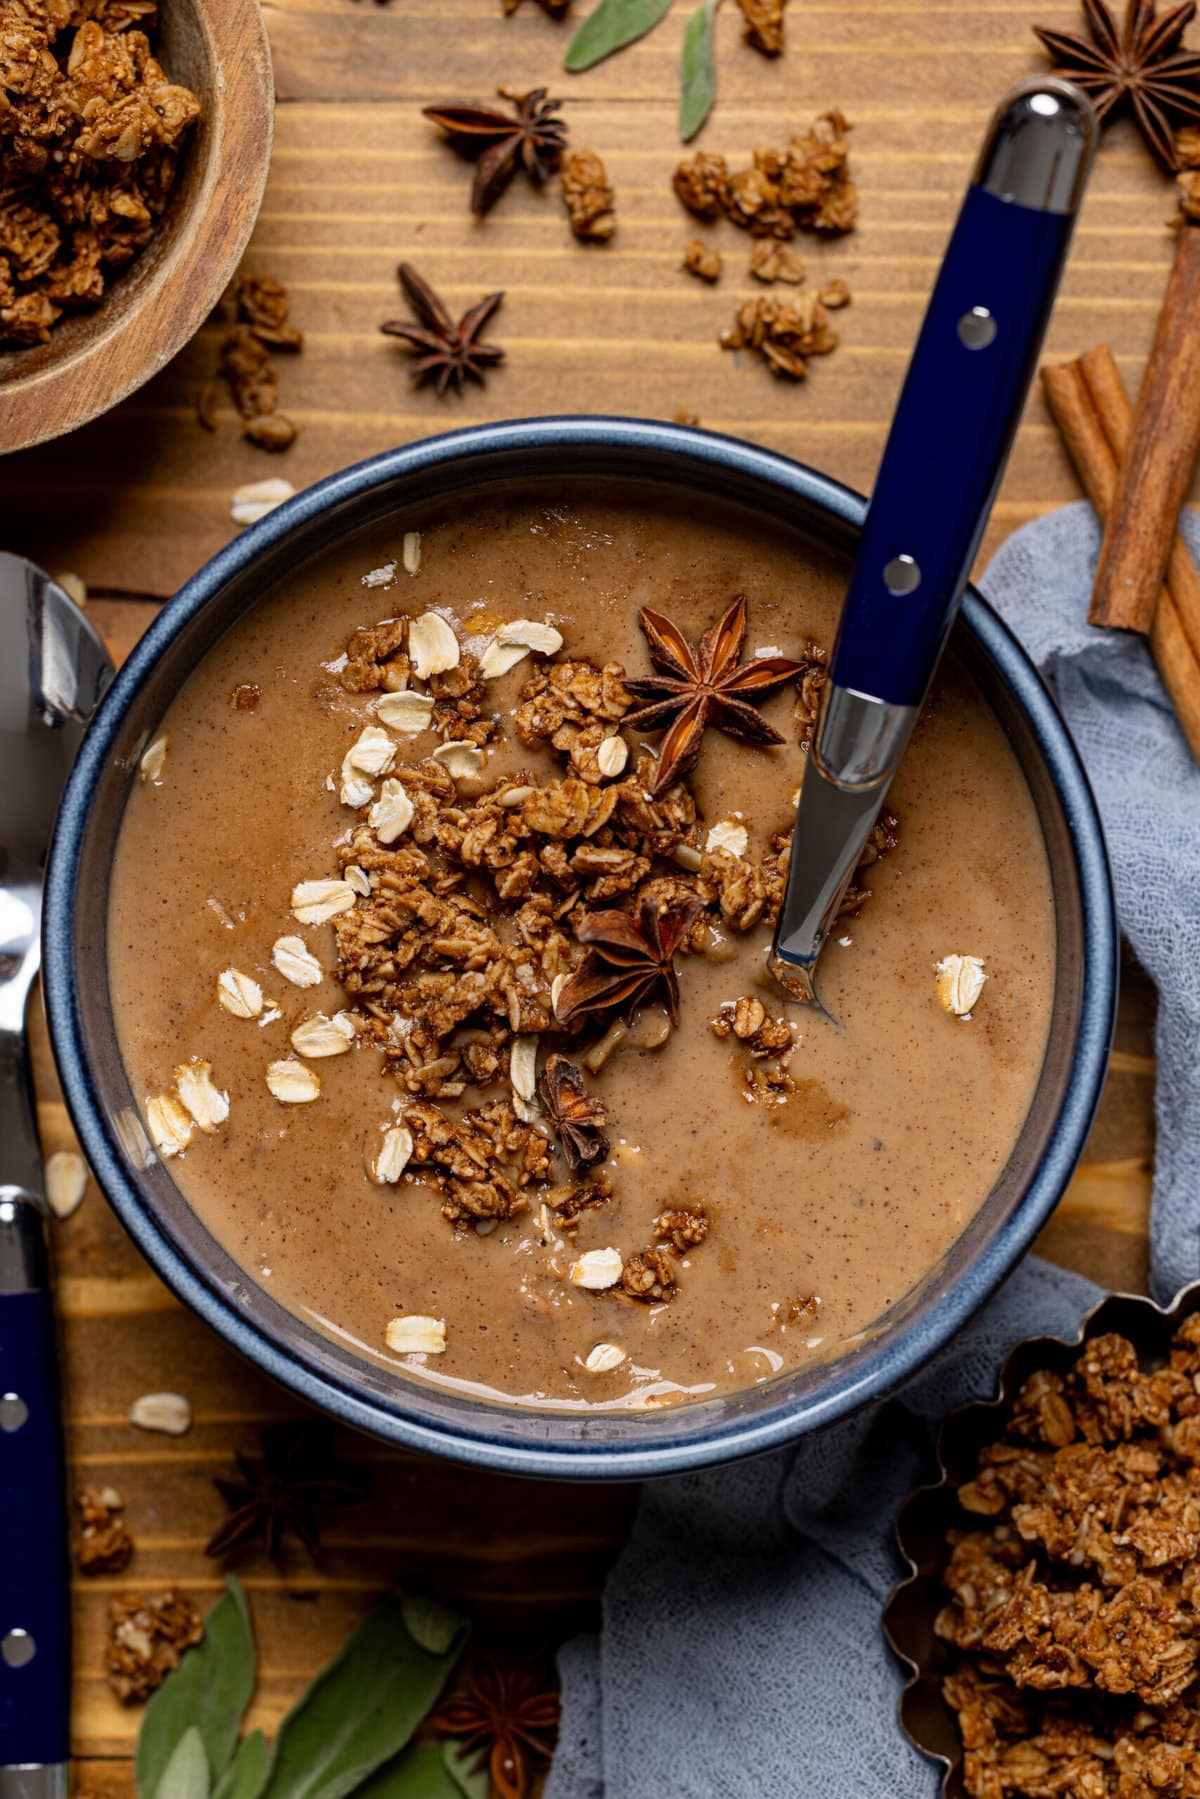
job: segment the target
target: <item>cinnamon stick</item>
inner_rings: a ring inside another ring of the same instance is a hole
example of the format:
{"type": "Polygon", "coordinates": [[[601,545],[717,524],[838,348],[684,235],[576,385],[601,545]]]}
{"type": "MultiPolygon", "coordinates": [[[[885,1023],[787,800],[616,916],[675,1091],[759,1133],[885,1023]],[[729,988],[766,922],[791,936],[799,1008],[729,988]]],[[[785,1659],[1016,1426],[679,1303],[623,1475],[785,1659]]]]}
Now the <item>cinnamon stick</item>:
{"type": "MultiPolygon", "coordinates": [[[[1111,352],[1106,346],[1089,352],[1075,362],[1042,369],[1046,398],[1083,484],[1102,522],[1109,516],[1119,484],[1119,473],[1133,425],[1133,411],[1111,352]]],[[[1194,757],[1200,762],[1200,575],[1183,540],[1174,532],[1168,555],[1167,584],[1160,589],[1150,631],[1150,648],[1194,757]]]]}
{"type": "Polygon", "coordinates": [[[1182,229],[1134,419],[1127,452],[1119,469],[1088,615],[1092,624],[1149,632],[1167,568],[1175,525],[1200,449],[1200,230],[1188,223],[1182,229]]]}

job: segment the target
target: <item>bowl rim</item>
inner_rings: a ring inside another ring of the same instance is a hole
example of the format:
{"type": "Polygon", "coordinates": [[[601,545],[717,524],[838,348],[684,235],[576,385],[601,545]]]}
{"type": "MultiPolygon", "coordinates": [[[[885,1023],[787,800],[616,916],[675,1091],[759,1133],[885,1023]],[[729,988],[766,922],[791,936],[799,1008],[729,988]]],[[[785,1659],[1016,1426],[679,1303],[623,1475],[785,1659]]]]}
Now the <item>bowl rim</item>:
{"type": "Polygon", "coordinates": [[[67,783],[49,856],[43,919],[44,990],[51,1040],[68,1108],[98,1183],[142,1253],[175,1294],[260,1369],[343,1422],[402,1447],[496,1470],[542,1477],[627,1480],[678,1473],[778,1448],[894,1390],[960,1329],[1009,1273],[1061,1196],[1082,1151],[1102,1088],[1115,1015],[1118,944],[1112,885],[1099,817],[1085,771],[1050,693],[1015,636],[973,587],[965,594],[964,619],[980,647],[999,668],[1032,731],[1068,824],[1082,903],[1081,1003],[1075,1054],[1046,1151],[1023,1197],[961,1277],[918,1309],[906,1330],[829,1366],[829,1380],[818,1393],[790,1403],[782,1398],[755,1416],[719,1419],[664,1443],[548,1442],[555,1414],[538,1414],[539,1432],[522,1443],[488,1433],[485,1408],[477,1431],[423,1420],[405,1388],[402,1413],[344,1386],[293,1353],[237,1309],[235,1299],[205,1281],[159,1226],[127,1173],[93,1092],[78,1003],[72,907],[91,797],[106,772],[126,711],[150,676],[164,647],[231,579],[318,516],[413,475],[434,472],[469,455],[571,452],[627,453],[632,466],[645,456],[749,479],[851,528],[861,526],[867,501],[816,470],[740,440],[670,423],[596,415],[543,417],[471,426],[393,449],[332,475],[290,499],[235,538],[198,571],[162,609],[118,672],[85,738],[67,783]]]}
{"type": "MultiPolygon", "coordinates": [[[[21,349],[0,352],[14,367],[4,380],[4,404],[0,411],[0,454],[20,452],[72,432],[111,410],[157,375],[199,330],[232,280],[253,233],[269,176],[274,137],[275,99],[273,64],[265,21],[257,0],[192,0],[192,12],[208,53],[208,92],[201,96],[212,137],[200,183],[170,245],[129,308],[113,307],[110,321],[102,319],[110,292],[85,317],[97,319],[97,329],[87,340],[27,372],[20,367],[21,349]]],[[[121,281],[136,274],[139,256],[114,284],[110,295],[119,295],[121,281]]]]}

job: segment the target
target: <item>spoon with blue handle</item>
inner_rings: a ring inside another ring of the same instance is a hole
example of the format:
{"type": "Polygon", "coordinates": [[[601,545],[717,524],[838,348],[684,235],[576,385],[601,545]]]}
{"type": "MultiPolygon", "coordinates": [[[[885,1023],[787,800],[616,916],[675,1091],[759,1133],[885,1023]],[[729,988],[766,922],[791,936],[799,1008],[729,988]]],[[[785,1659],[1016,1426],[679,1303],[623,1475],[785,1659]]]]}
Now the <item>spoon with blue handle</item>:
{"type": "Polygon", "coordinates": [[[42,1166],[32,1099],[25,1028],[26,1005],[40,965],[41,894],[45,860],[62,787],[85,726],[112,677],[112,664],[93,628],[61,587],[20,557],[0,553],[0,1026],[0,1520],[0,1799],[66,1799],[69,1746],[69,1586],[57,1347],[50,1283],[42,1166]]]}
{"type": "Polygon", "coordinates": [[[1066,81],[1051,77],[1021,83],[994,113],[974,177],[960,211],[911,360],[868,509],[839,624],[819,721],[802,782],[785,895],[770,959],[771,972],[791,997],[818,1005],[814,984],[817,962],[849,879],[871,832],[947,641],[1016,431],[1061,275],[1098,135],[1097,119],[1086,96],[1066,81]]]}

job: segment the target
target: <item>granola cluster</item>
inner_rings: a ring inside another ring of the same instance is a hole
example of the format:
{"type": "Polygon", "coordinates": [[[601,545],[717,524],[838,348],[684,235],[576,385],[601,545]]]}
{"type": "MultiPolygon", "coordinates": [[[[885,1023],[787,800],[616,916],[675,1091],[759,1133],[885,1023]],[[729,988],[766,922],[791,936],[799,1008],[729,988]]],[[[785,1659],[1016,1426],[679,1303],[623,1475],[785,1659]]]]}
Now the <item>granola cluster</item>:
{"type": "Polygon", "coordinates": [[[121,1572],[128,1564],[134,1552],[134,1542],[120,1516],[123,1507],[121,1499],[114,1489],[106,1488],[99,1491],[83,1490],[77,1496],[76,1503],[80,1514],[81,1530],[76,1549],[76,1559],[80,1572],[88,1576],[121,1572]]]}
{"type": "Polygon", "coordinates": [[[951,1599],[936,1619],[936,1633],[959,1653],[943,1691],[959,1718],[965,1749],[965,1786],[972,1798],[1177,1799],[1200,1792],[1200,1417],[1200,1314],[1180,1326],[1166,1367],[1143,1371],[1132,1344],[1114,1333],[1088,1342],[1066,1375],[1040,1370],[1024,1384],[1001,1438],[981,1450],[974,1476],[958,1490],[961,1506],[981,1519],[978,1529],[952,1531],[943,1579],[951,1599]]]}
{"type": "Polygon", "coordinates": [[[714,219],[723,214],[758,238],[790,239],[801,229],[824,235],[839,235],[854,229],[858,195],[849,174],[847,135],[851,127],[839,109],[822,114],[807,132],[793,137],[785,149],[758,148],[749,167],[731,174],[723,155],[701,152],[676,167],[674,189],[683,206],[700,218],[714,219]]]}
{"type": "Polygon", "coordinates": [[[129,264],[151,238],[164,211],[174,179],[179,144],[202,110],[195,94],[170,81],[151,52],[147,33],[155,24],[156,0],[6,0],[0,27],[0,343],[25,346],[46,342],[62,314],[95,306],[102,298],[112,274],[129,264]]]}
{"type": "MultiPolygon", "coordinates": [[[[404,756],[404,740],[370,726],[346,758],[341,796],[353,816],[335,851],[340,879],[296,889],[302,904],[327,905],[353,1037],[377,1047],[400,1093],[390,1152],[374,1159],[375,1179],[398,1179],[406,1166],[437,1193],[448,1223],[484,1236],[500,1222],[532,1210],[545,1236],[573,1235],[581,1216],[607,1206],[614,1193],[605,1111],[588,1080],[635,1030],[640,1048],[658,1047],[671,1035],[681,981],[672,960],[705,955],[721,934],[774,924],[784,893],[791,834],[777,831],[757,857],[735,821],[707,828],[685,778],[652,791],[663,764],[627,723],[638,705],[622,667],[571,655],[548,623],[484,621],[486,648],[468,648],[445,619],[393,617],[356,631],[332,669],[344,692],[374,698],[374,715],[397,730],[438,740],[429,754],[404,756]],[[528,669],[510,713],[495,713],[488,682],[523,658],[528,669]],[[482,749],[503,738],[521,760],[489,782],[482,749]],[[666,1010],[630,1023],[630,1012],[657,996],[666,1010]]],[[[588,1252],[578,1262],[577,1284],[651,1305],[669,1300],[679,1287],[680,1261],[706,1240],[710,1221],[700,1208],[678,1204],[655,1220],[651,1242],[635,1254],[588,1252]]],[[[791,1029],[748,995],[711,1021],[717,1035],[732,1035],[783,1100],[791,1029]]],[[[811,645],[795,670],[798,738],[809,730],[826,662],[811,645]]],[[[894,819],[883,817],[864,856],[862,869],[894,843],[894,819]]],[[[852,914],[868,897],[861,869],[843,905],[852,914]]]]}
{"type": "Polygon", "coordinates": [[[560,186],[574,235],[582,241],[608,241],[617,227],[613,193],[602,159],[594,151],[578,150],[566,153],[560,169],[560,186]]]}
{"type": "Polygon", "coordinates": [[[776,376],[799,381],[806,376],[808,357],[830,353],[838,344],[838,336],[829,323],[828,311],[816,293],[806,291],[790,297],[771,295],[749,299],[739,306],[733,325],[721,333],[719,341],[724,350],[751,349],[763,358],[776,376]]]}
{"type": "Polygon", "coordinates": [[[784,47],[784,10],[787,0],[737,0],[745,22],[744,34],[746,42],[766,56],[773,57],[780,55],[784,47]]]}

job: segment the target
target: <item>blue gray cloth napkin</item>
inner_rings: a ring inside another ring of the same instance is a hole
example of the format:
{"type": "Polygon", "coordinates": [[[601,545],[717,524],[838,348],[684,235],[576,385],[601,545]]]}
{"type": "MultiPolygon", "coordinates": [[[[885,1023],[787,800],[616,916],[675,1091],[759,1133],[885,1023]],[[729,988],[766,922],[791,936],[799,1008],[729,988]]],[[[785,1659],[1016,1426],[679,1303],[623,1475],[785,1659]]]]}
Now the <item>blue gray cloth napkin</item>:
{"type": "MultiPolygon", "coordinates": [[[[561,1651],[564,1721],[545,1799],[935,1799],[938,1771],[907,1744],[895,1717],[902,1677],[880,1635],[880,1609],[900,1570],[891,1528],[900,1500],[928,1471],[933,1428],[944,1411],[991,1392],[1006,1349],[1033,1332],[1070,1336],[1099,1293],[1090,1283],[1030,1258],[968,1331],[895,1398],[781,1454],[645,1487],[631,1539],[608,1578],[600,1635],[575,1640],[561,1651]]],[[[1112,854],[1123,931],[1158,987],[1158,1139],[1151,1236],[1153,1286],[1161,1300],[1200,1275],[1200,779],[1143,643],[1129,635],[1099,633],[1086,625],[1086,606],[1100,538],[1090,507],[1080,502],[1015,533],[993,560],[981,585],[1049,678],[1091,775],[1112,854]]],[[[1200,525],[1188,518],[1192,552],[1200,551],[1200,525]]]]}

